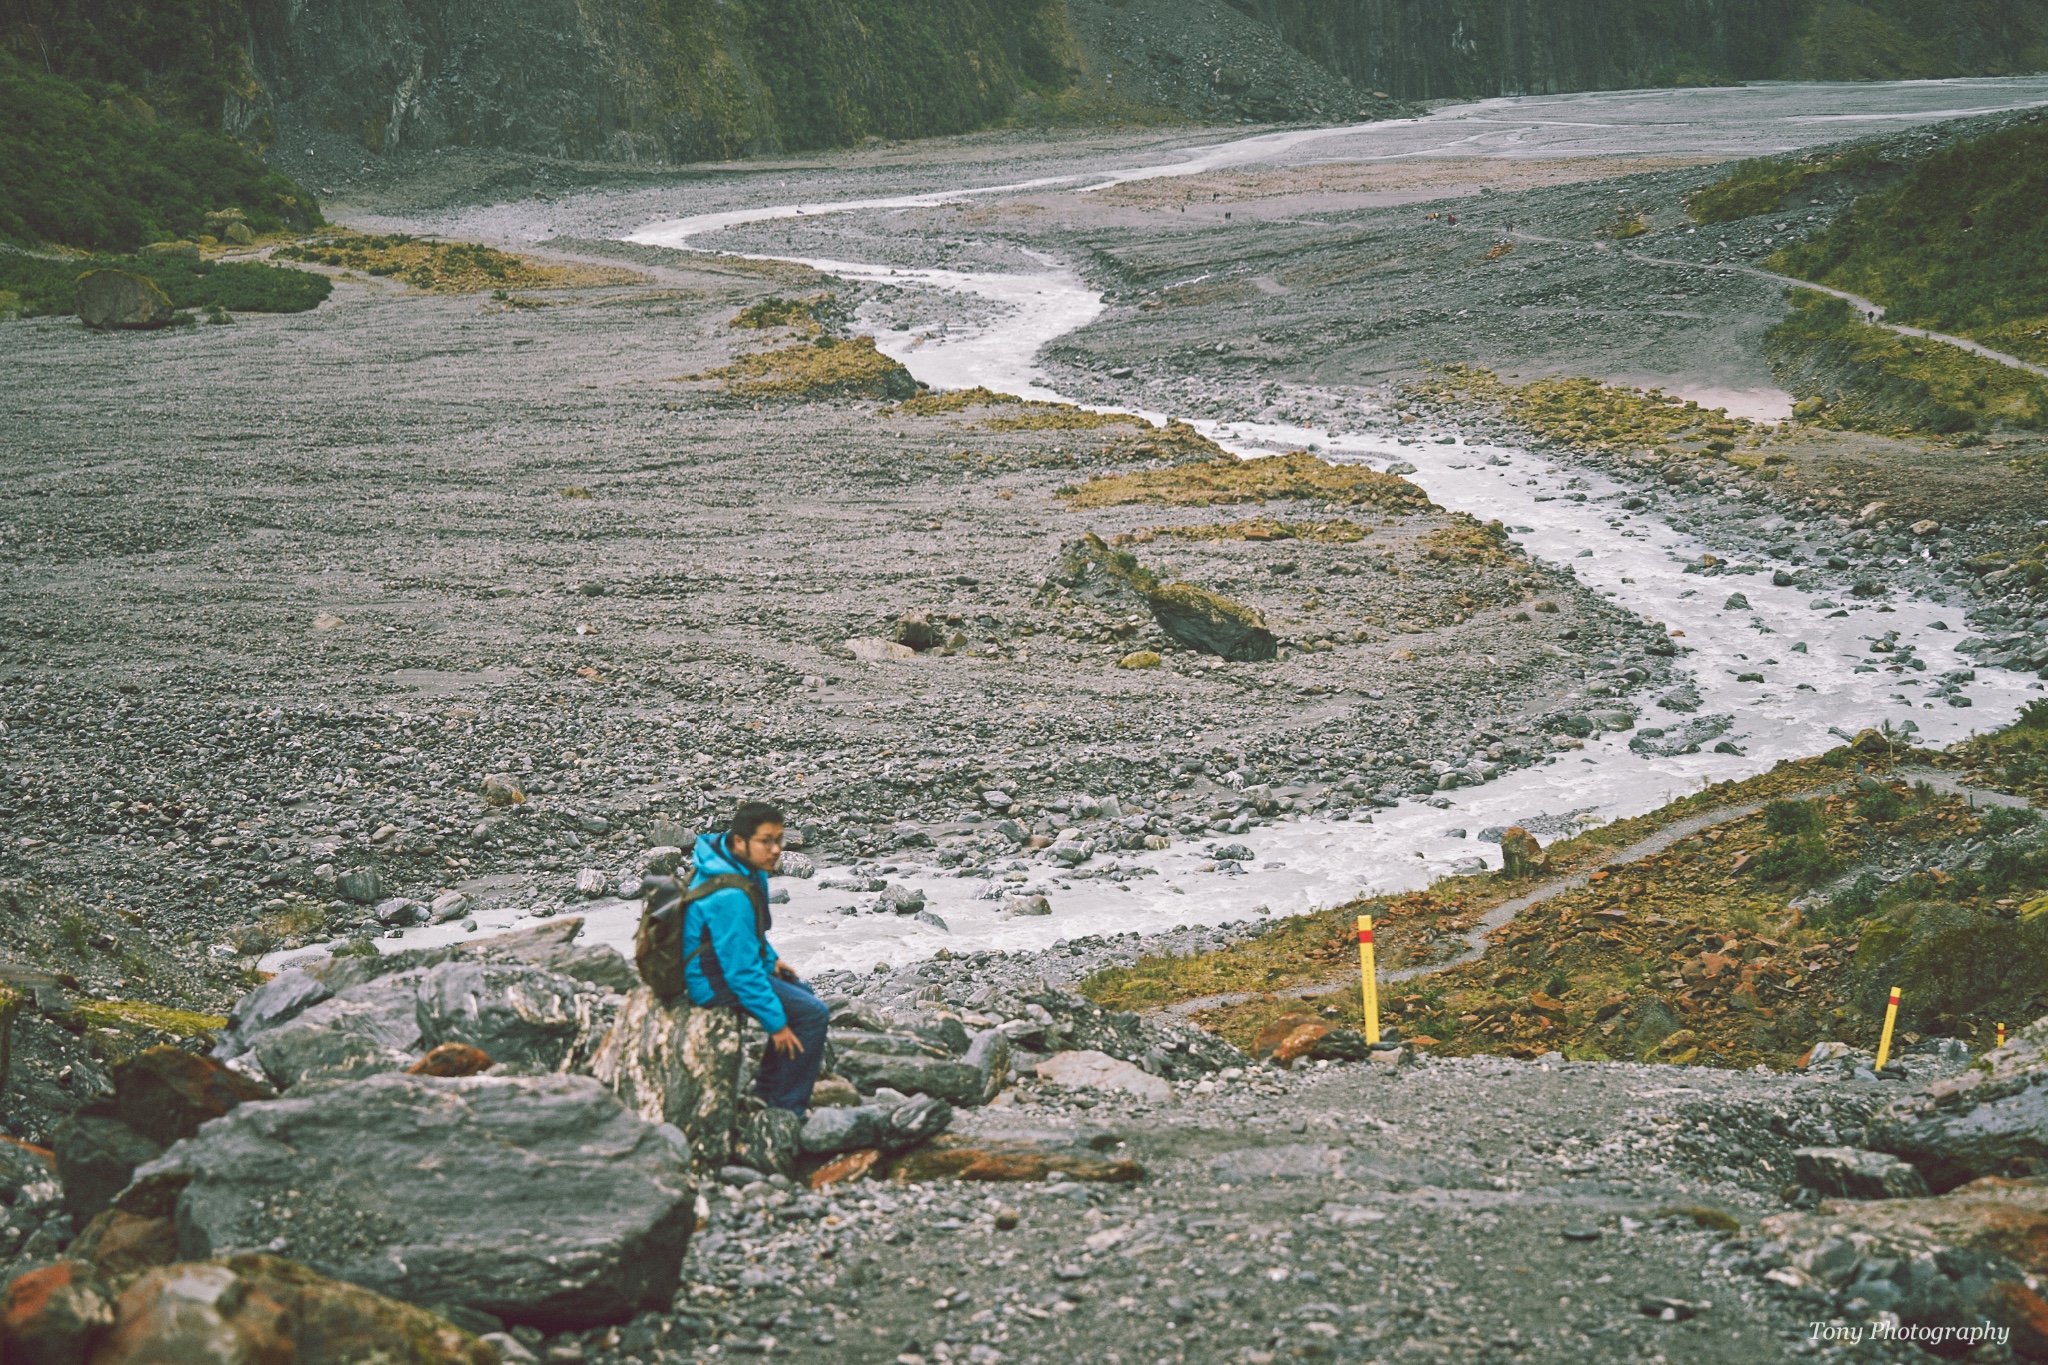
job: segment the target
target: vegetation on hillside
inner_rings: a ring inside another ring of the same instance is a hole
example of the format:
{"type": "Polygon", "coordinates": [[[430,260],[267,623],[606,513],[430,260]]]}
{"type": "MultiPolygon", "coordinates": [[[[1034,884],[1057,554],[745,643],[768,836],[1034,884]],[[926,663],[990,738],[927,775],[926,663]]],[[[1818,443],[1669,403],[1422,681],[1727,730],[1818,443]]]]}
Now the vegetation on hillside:
{"type": "Polygon", "coordinates": [[[333,285],[324,275],[248,262],[195,261],[147,254],[136,256],[40,256],[0,250],[0,294],[15,296],[7,310],[24,316],[63,315],[73,312],[77,279],[87,271],[108,267],[143,275],[157,283],[176,308],[279,313],[302,312],[316,307],[330,295],[333,285]]]}
{"type": "MultiPolygon", "coordinates": [[[[1733,1066],[1790,1064],[1822,1038],[1873,1045],[1889,986],[1903,986],[1902,1030],[1987,1040],[1996,1025],[2035,1018],[2048,1007],[2048,832],[2034,811],[1983,806],[1898,777],[1893,763],[1908,757],[1869,735],[1857,745],[1708,790],[1657,812],[1554,844],[1547,852],[1557,876],[1596,865],[1654,829],[1716,806],[1761,805],[1639,861],[1594,870],[1588,882],[1520,913],[1475,962],[1381,989],[1384,1022],[1438,1053],[1664,1060],[1733,1066]]],[[[1355,973],[1355,915],[1375,914],[1383,968],[1424,965],[1454,958],[1481,914],[1528,886],[1486,874],[1443,880],[1425,892],[1363,900],[1279,923],[1217,953],[1148,959],[1092,977],[1083,989],[1100,1002],[1135,1008],[1235,990],[1265,993],[1202,1018],[1243,1044],[1304,1008],[1300,988],[1355,973]]],[[[1357,1026],[1360,1000],[1351,990],[1310,999],[1329,1023],[1357,1026]]],[[[2016,725],[2036,766],[2048,726],[2045,714],[2016,725]]]]}
{"type": "Polygon", "coordinates": [[[156,116],[204,131],[221,131],[223,111],[230,99],[255,95],[244,52],[248,23],[242,0],[10,0],[0,21],[0,49],[28,67],[89,87],[95,99],[110,99],[133,108],[133,101],[144,101],[156,116]]]}
{"type": "Polygon", "coordinates": [[[1863,196],[1829,229],[1776,255],[1771,264],[1786,273],[1871,298],[1885,305],[1888,320],[1969,337],[2039,362],[2048,361],[2048,124],[2011,128],[1933,153],[1888,188],[1863,196]]]}
{"type": "Polygon", "coordinates": [[[95,81],[75,82],[38,70],[0,51],[0,239],[33,245],[46,242],[99,251],[131,251],[148,242],[200,236],[210,212],[238,207],[256,234],[319,223],[316,202],[290,179],[269,169],[249,150],[221,134],[170,121],[124,88],[95,81]]]}
{"type": "Polygon", "coordinates": [[[1979,356],[1947,343],[1909,336],[1866,323],[1846,301],[1812,291],[1793,290],[1789,315],[1766,335],[1765,350],[1780,383],[1797,397],[1819,405],[1800,409],[1802,416],[1823,426],[1896,435],[1962,433],[1995,427],[2048,428],[2048,382],[2033,374],[1979,356]]]}
{"type": "Polygon", "coordinates": [[[1686,209],[1695,222],[1705,225],[1776,212],[1784,200],[1806,187],[1809,181],[1822,176],[1881,177],[1895,170],[1876,149],[1864,147],[1836,153],[1816,153],[1803,156],[1759,158],[1739,162],[1727,175],[1686,197],[1686,209]]]}

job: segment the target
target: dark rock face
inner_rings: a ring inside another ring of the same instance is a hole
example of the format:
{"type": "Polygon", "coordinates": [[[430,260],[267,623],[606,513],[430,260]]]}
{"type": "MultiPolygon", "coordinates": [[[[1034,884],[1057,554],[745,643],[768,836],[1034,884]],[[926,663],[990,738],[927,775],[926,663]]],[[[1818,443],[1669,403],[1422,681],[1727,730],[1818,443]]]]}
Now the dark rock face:
{"type": "Polygon", "coordinates": [[[1893,1103],[1869,1124],[1867,1145],[1904,1159],[1917,1168],[1936,1194],[1984,1176],[2023,1176],[2048,1174],[2048,1017],[2035,1022],[1961,1076],[1932,1083],[1917,1095],[1893,1103]]]}
{"type": "Polygon", "coordinates": [[[651,8],[615,2],[491,0],[452,8],[429,0],[347,0],[319,14],[266,0],[250,6],[251,63],[262,93],[247,103],[231,97],[226,122],[236,134],[260,130],[275,111],[316,126],[345,131],[372,153],[460,145],[609,160],[687,160],[856,142],[865,134],[902,138],[960,131],[1006,115],[1023,79],[1058,86],[1065,73],[1057,53],[1064,8],[1042,2],[1000,5],[978,0],[873,8],[855,25],[810,0],[774,17],[739,6],[651,8]],[[799,98],[800,92],[830,87],[845,95],[828,102],[799,98]]]}
{"type": "Polygon", "coordinates": [[[58,1175],[64,1189],[65,1208],[79,1225],[86,1222],[108,1207],[116,1194],[127,1185],[135,1168],[158,1157],[164,1149],[114,1118],[80,1114],[61,1123],[52,1137],[58,1175]]]}
{"type": "Polygon", "coordinates": [[[1932,3],[1909,4],[1881,19],[1873,9],[1856,11],[1868,28],[1855,43],[1815,41],[1823,26],[1852,22],[1814,0],[1789,4],[1750,0],[1661,8],[1467,0],[1253,0],[1242,8],[1272,26],[1285,41],[1366,91],[1381,91],[1403,99],[1459,98],[1778,77],[1868,79],[1878,76],[1947,76],[2006,69],[2041,19],[1991,22],[1988,12],[1959,11],[1932,3]]]}
{"type": "Polygon", "coordinates": [[[800,1138],[806,1122],[792,1111],[762,1106],[752,1101],[752,1107],[742,1114],[735,1136],[733,1158],[735,1163],[765,1173],[790,1175],[802,1150],[800,1138]]]}
{"type": "Polygon", "coordinates": [[[934,1096],[955,1104],[970,1105],[982,1103],[984,1080],[979,1068],[966,1062],[920,1056],[893,1055],[888,1053],[841,1051],[837,1059],[838,1071],[866,1095],[883,1086],[903,1093],[934,1096]]]}
{"type": "Polygon", "coordinates": [[[221,1116],[240,1103],[275,1097],[269,1088],[212,1060],[168,1046],[157,1046],[116,1065],[111,1077],[115,1090],[115,1115],[129,1128],[161,1147],[194,1134],[201,1123],[221,1116]]]}
{"type": "Polygon", "coordinates": [[[1257,613],[1248,608],[1187,585],[1174,585],[1151,594],[1147,602],[1163,633],[1185,647],[1238,662],[1271,660],[1277,655],[1278,641],[1257,613]]]}
{"type": "Polygon", "coordinates": [[[693,1221],[695,1191],[687,1145],[675,1128],[636,1117],[591,1078],[574,1076],[438,1078],[386,1074],[304,1098],[241,1106],[139,1173],[138,1184],[184,1183],[175,1209],[182,1256],[198,1260],[253,1247],[277,1247],[321,1272],[412,1303],[458,1305],[549,1330],[589,1327],[669,1304],[693,1221]]]}
{"type": "Polygon", "coordinates": [[[1928,1189],[1915,1168],[1893,1156],[1845,1147],[1805,1147],[1794,1150],[1796,1176],[1800,1184],[1824,1196],[1863,1199],[1890,1199],[1924,1197],[1928,1189]]]}

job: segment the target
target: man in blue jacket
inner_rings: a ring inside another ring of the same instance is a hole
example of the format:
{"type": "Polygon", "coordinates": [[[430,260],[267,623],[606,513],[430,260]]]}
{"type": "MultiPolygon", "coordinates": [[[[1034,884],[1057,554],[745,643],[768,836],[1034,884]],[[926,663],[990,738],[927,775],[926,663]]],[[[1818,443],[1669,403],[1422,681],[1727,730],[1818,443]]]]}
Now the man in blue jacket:
{"type": "Polygon", "coordinates": [[[743,802],[726,833],[700,835],[693,852],[694,887],[722,874],[743,876],[750,885],[719,890],[688,905],[682,937],[687,991],[694,1004],[736,1006],[751,1014],[769,1035],[755,1089],[768,1106],[806,1113],[821,1065],[829,1011],[767,941],[772,918],[768,909],[767,875],[779,866],[785,834],[783,813],[765,802],[743,802]]]}

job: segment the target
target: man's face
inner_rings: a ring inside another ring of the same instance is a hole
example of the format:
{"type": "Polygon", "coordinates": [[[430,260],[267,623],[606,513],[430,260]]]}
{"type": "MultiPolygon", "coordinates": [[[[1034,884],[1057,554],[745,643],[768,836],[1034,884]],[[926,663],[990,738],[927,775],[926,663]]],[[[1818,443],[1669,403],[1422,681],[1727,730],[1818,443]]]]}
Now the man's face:
{"type": "Polygon", "coordinates": [[[748,866],[765,874],[775,872],[782,856],[785,830],[782,824],[765,823],[757,827],[750,837],[744,840],[734,838],[731,842],[733,849],[748,866]]]}

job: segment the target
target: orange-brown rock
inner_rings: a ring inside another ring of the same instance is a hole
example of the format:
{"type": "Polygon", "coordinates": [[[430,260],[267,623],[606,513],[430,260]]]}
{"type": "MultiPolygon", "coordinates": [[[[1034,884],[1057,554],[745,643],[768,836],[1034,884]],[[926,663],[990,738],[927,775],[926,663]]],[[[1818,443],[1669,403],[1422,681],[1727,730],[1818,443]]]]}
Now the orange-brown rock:
{"type": "Polygon", "coordinates": [[[122,1123],[162,1147],[194,1135],[200,1124],[223,1115],[242,1102],[275,1098],[273,1089],[215,1060],[165,1045],[150,1048],[116,1065],[112,1070],[116,1115],[122,1123]]]}
{"type": "Polygon", "coordinates": [[[881,1157],[880,1150],[872,1148],[863,1148],[839,1156],[813,1171],[807,1181],[809,1188],[817,1189],[845,1181],[863,1178],[872,1171],[881,1157]]]}
{"type": "Polygon", "coordinates": [[[68,1259],[30,1271],[13,1280],[0,1304],[0,1356],[10,1365],[82,1365],[96,1340],[116,1322],[110,1293],[86,1262],[68,1259]]]}
{"type": "Polygon", "coordinates": [[[1300,1058],[1312,1055],[1316,1048],[1332,1030],[1330,1025],[1321,1021],[1314,1021],[1299,1025],[1282,1040],[1272,1051],[1272,1059],[1287,1067],[1300,1058]]]}
{"type": "Polygon", "coordinates": [[[179,1259],[175,1222],[169,1217],[144,1217],[112,1207],[97,1215],[79,1234],[68,1249],[70,1257],[90,1263],[103,1278],[111,1279],[156,1266],[168,1265],[179,1259]]]}
{"type": "Polygon", "coordinates": [[[2048,1361],[2048,1302],[2022,1284],[2010,1280],[1995,1282],[1980,1305],[1994,1321],[2006,1327],[2010,1333],[2009,1345],[2013,1354],[2022,1360],[2048,1361]]]}
{"type": "Polygon", "coordinates": [[[144,1272],[117,1300],[114,1326],[98,1340],[87,1365],[358,1365],[369,1360],[391,1365],[497,1365],[494,1350],[428,1311],[319,1274],[293,1262],[254,1253],[204,1262],[185,1262],[144,1272]]]}
{"type": "Polygon", "coordinates": [[[481,1049],[467,1044],[449,1042],[440,1044],[429,1051],[408,1069],[408,1074],[438,1077],[462,1077],[480,1074],[490,1069],[494,1064],[492,1058],[481,1049]]]}
{"type": "Polygon", "coordinates": [[[1290,1012],[1280,1016],[1265,1025],[1255,1037],[1251,1051],[1255,1059],[1262,1060],[1271,1055],[1297,1030],[1303,1026],[1322,1022],[1307,1014],[1299,1012],[1290,1012]]]}

